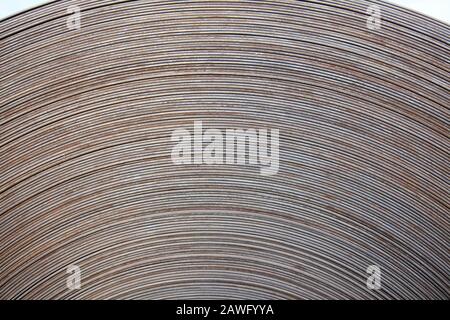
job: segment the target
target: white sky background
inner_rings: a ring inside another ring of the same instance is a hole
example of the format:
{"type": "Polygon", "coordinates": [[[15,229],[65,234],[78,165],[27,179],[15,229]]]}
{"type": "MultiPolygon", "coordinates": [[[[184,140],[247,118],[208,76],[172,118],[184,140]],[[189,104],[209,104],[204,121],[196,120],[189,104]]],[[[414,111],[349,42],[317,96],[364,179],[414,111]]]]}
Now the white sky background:
{"type": "Polygon", "coordinates": [[[387,1],[416,11],[422,13],[450,24],[450,0],[385,0],[387,1]]]}
{"type": "MultiPolygon", "coordinates": [[[[433,17],[450,24],[450,0],[386,0],[388,1],[406,7],[433,17]]],[[[0,0],[0,20],[11,15],[50,1],[48,0],[0,0]]]]}

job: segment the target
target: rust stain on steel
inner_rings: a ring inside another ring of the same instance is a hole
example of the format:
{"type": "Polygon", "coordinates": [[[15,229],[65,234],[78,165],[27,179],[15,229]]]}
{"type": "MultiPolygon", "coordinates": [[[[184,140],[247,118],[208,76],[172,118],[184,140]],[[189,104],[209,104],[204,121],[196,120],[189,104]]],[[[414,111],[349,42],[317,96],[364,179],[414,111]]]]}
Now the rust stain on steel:
{"type": "Polygon", "coordinates": [[[382,1],[85,1],[79,1],[82,11],[81,30],[66,29],[68,1],[53,2],[0,21],[0,298],[7,299],[358,299],[448,299],[449,196],[448,191],[449,25],[382,1]],[[202,120],[205,128],[271,128],[280,129],[280,171],[274,176],[261,176],[253,166],[207,165],[174,165],[170,159],[172,130],[179,128],[191,129],[195,120],[202,120]],[[382,9],[382,30],[366,29],[367,7],[375,2],[382,9]],[[370,291],[366,286],[366,267],[377,264],[382,272],[382,289],[370,291]],[[66,266],[74,264],[82,270],[81,289],[68,291],[66,266]]]}

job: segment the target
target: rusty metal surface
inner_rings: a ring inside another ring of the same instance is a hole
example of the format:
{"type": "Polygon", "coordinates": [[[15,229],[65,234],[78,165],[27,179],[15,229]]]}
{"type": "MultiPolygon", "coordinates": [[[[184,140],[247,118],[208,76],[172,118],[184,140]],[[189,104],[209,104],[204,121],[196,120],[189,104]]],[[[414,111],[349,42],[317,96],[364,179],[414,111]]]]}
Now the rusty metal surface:
{"type": "Polygon", "coordinates": [[[448,299],[449,196],[448,191],[449,25],[381,1],[227,1],[57,1],[0,21],[0,298],[7,299],[390,299],[448,299]],[[280,130],[280,167],[277,175],[261,176],[253,166],[207,165],[174,165],[170,159],[172,130],[192,127],[195,120],[202,120],[205,128],[276,128],[280,130]],[[382,30],[366,29],[367,5],[380,4],[383,15],[382,30]],[[71,3],[82,6],[82,29],[68,31],[66,7],[71,3]],[[70,291],[66,286],[66,266],[76,264],[82,269],[82,288],[70,291]],[[378,264],[382,271],[382,289],[370,291],[366,286],[366,267],[378,264]]]}

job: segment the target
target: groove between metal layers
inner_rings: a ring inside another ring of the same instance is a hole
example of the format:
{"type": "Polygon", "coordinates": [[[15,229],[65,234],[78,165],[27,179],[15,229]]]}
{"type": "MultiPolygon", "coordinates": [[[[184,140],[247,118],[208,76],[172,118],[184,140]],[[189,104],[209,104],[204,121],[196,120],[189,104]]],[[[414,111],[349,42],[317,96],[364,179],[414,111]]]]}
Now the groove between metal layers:
{"type": "Polygon", "coordinates": [[[0,299],[448,299],[449,196],[448,191],[449,25],[382,1],[56,1],[0,21],[0,299]],[[262,177],[259,165],[175,165],[171,159],[173,130],[183,128],[193,132],[194,121],[202,121],[203,129],[256,128],[278,129],[280,133],[280,161],[278,174],[262,177]],[[379,4],[382,14],[382,29],[367,29],[368,5],[379,4]],[[378,265],[382,273],[381,290],[370,290],[366,285],[369,265],[378,265]],[[68,265],[81,268],[81,289],[70,291],[66,285],[68,265]],[[67,29],[68,5],[81,7],[81,30],[67,29]]]}

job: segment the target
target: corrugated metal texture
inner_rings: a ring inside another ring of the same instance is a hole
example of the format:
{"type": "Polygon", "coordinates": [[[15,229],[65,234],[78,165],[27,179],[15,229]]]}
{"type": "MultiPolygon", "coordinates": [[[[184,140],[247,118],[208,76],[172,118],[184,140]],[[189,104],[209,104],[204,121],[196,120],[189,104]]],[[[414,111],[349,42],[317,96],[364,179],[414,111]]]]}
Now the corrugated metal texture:
{"type": "Polygon", "coordinates": [[[57,1],[0,22],[0,299],[115,299],[122,298],[169,299],[192,298],[257,299],[338,299],[449,298],[448,229],[448,118],[449,26],[404,9],[380,1],[57,1]],[[174,165],[170,159],[172,130],[191,127],[199,119],[205,128],[274,128],[280,130],[280,167],[277,175],[261,176],[256,166],[218,165],[174,165]],[[66,7],[72,3],[82,6],[81,30],[66,29],[66,7]],[[366,267],[377,264],[382,269],[382,290],[366,289],[366,267]],[[382,8],[382,30],[367,30],[367,7],[374,2],[382,8]],[[66,267],[74,263],[82,269],[82,288],[68,291],[66,267]]]}

